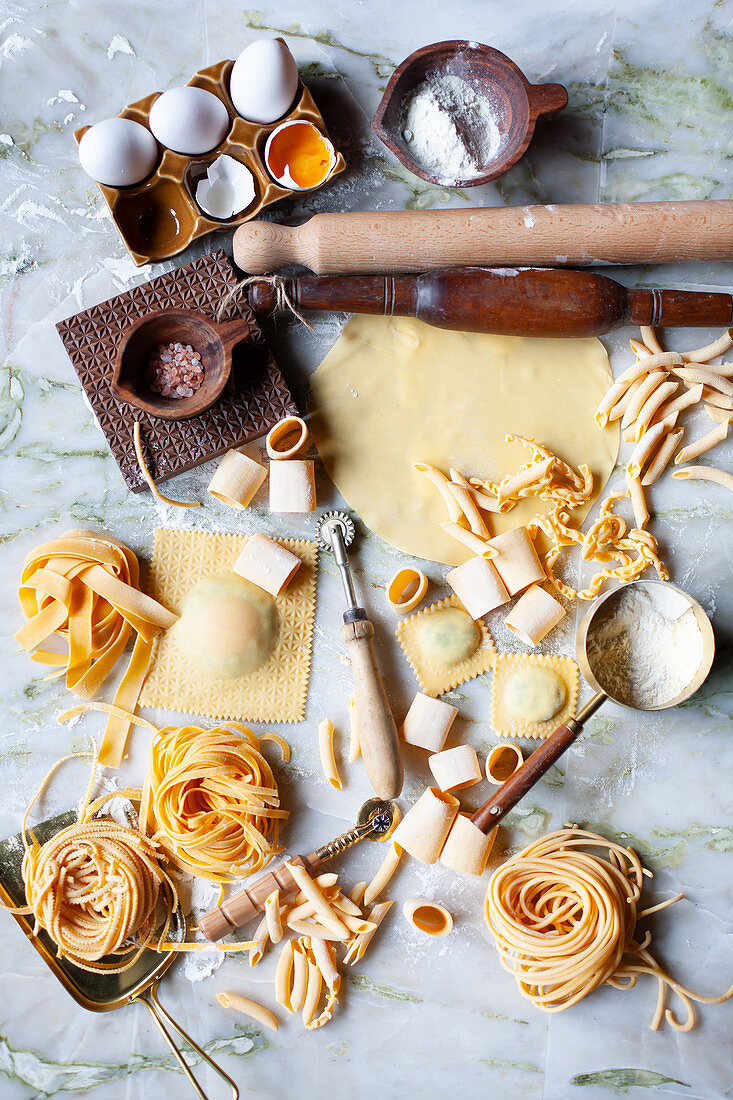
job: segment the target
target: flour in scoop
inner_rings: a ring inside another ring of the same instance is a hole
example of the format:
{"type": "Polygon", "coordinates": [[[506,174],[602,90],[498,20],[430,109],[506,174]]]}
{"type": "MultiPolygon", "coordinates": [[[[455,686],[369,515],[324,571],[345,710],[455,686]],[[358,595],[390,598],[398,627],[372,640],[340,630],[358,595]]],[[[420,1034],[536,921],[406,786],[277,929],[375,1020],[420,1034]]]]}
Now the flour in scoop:
{"type": "Polygon", "coordinates": [[[660,584],[647,587],[630,586],[621,590],[604,604],[593,621],[587,640],[588,662],[600,686],[616,700],[629,706],[644,709],[665,704],[685,690],[699,669],[703,658],[703,637],[694,613],[687,600],[676,591],[660,584]]]}
{"type": "Polygon", "coordinates": [[[408,153],[417,164],[439,177],[448,185],[479,174],[496,156],[501,146],[502,138],[490,100],[476,92],[467,81],[456,75],[435,73],[415,88],[403,106],[402,133],[408,153]]]}

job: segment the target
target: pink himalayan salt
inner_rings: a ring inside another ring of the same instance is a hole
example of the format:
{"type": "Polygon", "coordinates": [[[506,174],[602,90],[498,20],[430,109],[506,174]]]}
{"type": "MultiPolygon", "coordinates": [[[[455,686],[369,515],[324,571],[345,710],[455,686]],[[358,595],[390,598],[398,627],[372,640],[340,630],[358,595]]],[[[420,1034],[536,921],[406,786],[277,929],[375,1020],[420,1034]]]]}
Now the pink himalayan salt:
{"type": "Polygon", "coordinates": [[[153,391],[167,398],[179,399],[192,396],[204,381],[204,369],[200,355],[190,344],[183,345],[179,342],[170,342],[158,346],[151,352],[145,374],[146,379],[153,391]]]}

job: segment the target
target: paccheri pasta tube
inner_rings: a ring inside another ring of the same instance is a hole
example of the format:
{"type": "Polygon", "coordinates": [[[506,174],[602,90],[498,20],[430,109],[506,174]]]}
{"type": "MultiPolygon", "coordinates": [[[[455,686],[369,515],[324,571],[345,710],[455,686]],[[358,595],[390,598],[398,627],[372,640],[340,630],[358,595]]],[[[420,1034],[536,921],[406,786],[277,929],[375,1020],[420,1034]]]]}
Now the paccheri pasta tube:
{"type": "Polygon", "coordinates": [[[306,447],[309,437],[308,429],[303,419],[297,416],[288,416],[279,421],[268,433],[266,439],[266,450],[269,458],[274,461],[291,459],[306,447]]]}
{"type": "Polygon", "coordinates": [[[446,581],[473,619],[477,619],[510,600],[509,595],[502,580],[492,562],[483,557],[478,556],[447,572],[446,581]]]}
{"type": "Polygon", "coordinates": [[[417,693],[400,728],[400,736],[408,744],[434,752],[438,752],[442,749],[451,727],[458,713],[456,708],[442,700],[436,699],[421,693],[417,693]]]}
{"type": "Polygon", "coordinates": [[[403,905],[403,913],[408,922],[420,931],[434,938],[438,938],[448,935],[453,927],[453,918],[449,911],[439,903],[427,901],[420,898],[410,898],[403,905]]]}
{"type": "Polygon", "coordinates": [[[408,567],[401,570],[392,578],[387,587],[387,598],[390,604],[398,614],[406,614],[415,609],[425,596],[428,586],[427,576],[420,570],[412,567],[408,567]]]}
{"type": "Polygon", "coordinates": [[[230,450],[223,458],[209,483],[208,492],[223,503],[237,509],[244,509],[249,505],[267,476],[267,470],[259,463],[237,450],[230,450]]]}
{"type": "Polygon", "coordinates": [[[483,874],[492,849],[497,831],[496,827],[486,835],[473,823],[468,815],[459,813],[453,823],[440,856],[440,863],[456,871],[478,877],[483,874]]]}
{"type": "Polygon", "coordinates": [[[533,584],[522,595],[504,620],[506,627],[524,643],[533,648],[548,635],[566,614],[564,608],[554,597],[538,584],[533,584]]]}
{"type": "Polygon", "coordinates": [[[487,780],[496,785],[500,785],[507,781],[524,762],[522,751],[516,744],[498,744],[492,748],[487,757],[485,767],[487,780]]]}
{"type": "Polygon", "coordinates": [[[511,597],[536,582],[540,582],[546,577],[526,527],[520,526],[495,537],[489,541],[489,546],[498,552],[492,563],[511,597]]]}
{"type": "Polygon", "coordinates": [[[255,534],[248,539],[232,568],[235,573],[262,588],[274,596],[279,596],[287,586],[301,566],[301,559],[274,540],[260,534],[255,534]]]}
{"type": "Polygon", "coordinates": [[[428,758],[428,764],[438,786],[442,792],[460,790],[479,782],[482,777],[475,750],[472,746],[463,744],[432,755],[428,758]]]}
{"type": "Polygon", "coordinates": [[[272,512],[306,513],[314,511],[316,507],[316,495],[313,460],[295,460],[271,462],[269,470],[270,478],[270,508],[272,512]]]}
{"type": "Polygon", "coordinates": [[[435,863],[439,857],[459,807],[459,801],[448,793],[444,793],[435,787],[429,787],[411,808],[397,827],[393,835],[393,843],[398,844],[413,857],[426,864],[435,863]]]}

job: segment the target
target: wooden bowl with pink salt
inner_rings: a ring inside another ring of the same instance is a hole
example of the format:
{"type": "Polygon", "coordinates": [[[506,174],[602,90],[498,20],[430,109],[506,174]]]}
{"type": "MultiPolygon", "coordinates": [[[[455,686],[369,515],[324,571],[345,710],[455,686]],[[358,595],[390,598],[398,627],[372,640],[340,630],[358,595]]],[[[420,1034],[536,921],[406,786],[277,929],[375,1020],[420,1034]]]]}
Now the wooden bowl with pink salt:
{"type": "Polygon", "coordinates": [[[245,319],[220,324],[193,310],[165,309],[145,314],[128,327],[118,345],[110,388],[117,400],[135,406],[153,417],[171,420],[187,419],[199,415],[214,406],[230,380],[233,348],[250,337],[250,327],[245,319]]]}

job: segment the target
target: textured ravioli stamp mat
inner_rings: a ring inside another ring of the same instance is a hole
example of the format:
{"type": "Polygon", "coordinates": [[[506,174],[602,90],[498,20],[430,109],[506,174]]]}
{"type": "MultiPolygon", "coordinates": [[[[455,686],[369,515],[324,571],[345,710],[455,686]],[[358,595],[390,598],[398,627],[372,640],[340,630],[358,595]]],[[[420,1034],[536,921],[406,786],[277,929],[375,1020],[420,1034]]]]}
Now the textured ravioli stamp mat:
{"type": "MultiPolygon", "coordinates": [[[[157,640],[150,671],[139,699],[142,705],[217,718],[264,722],[296,722],[304,719],[310,670],[316,595],[317,545],[307,540],[276,539],[278,543],[300,558],[301,565],[292,581],[280,596],[274,597],[278,624],[275,646],[266,661],[253,671],[230,679],[207,675],[184,651],[175,629],[168,631],[157,640]]],[[[188,592],[201,581],[231,569],[247,540],[244,536],[158,529],[155,533],[154,548],[149,572],[148,591],[179,615],[188,592]]]]}
{"type": "Polygon", "coordinates": [[[578,666],[572,658],[553,656],[527,655],[506,655],[498,658],[494,672],[492,692],[492,725],[496,733],[510,737],[546,738],[574,715],[578,696],[579,678],[578,666]]]}
{"type": "Polygon", "coordinates": [[[452,595],[401,621],[397,626],[396,635],[403,651],[416,676],[423,692],[427,695],[436,697],[492,668],[497,659],[497,652],[490,634],[483,621],[473,621],[458,598],[452,595]]]}
{"type": "Polygon", "coordinates": [[[139,420],[146,446],[146,460],[156,482],[161,482],[266,434],[280,419],[298,412],[295,402],[251,312],[241,301],[231,302],[221,318],[222,322],[244,317],[250,328],[247,343],[234,350],[231,378],[215,405],[204,413],[186,420],[161,420],[115,398],[110,388],[117,346],[130,325],[144,315],[160,309],[192,309],[213,316],[221,299],[238,283],[224,251],[216,251],[58,323],[57,328],[93,412],[128,487],[135,493],[146,489],[133,446],[133,420],[139,420]]]}

